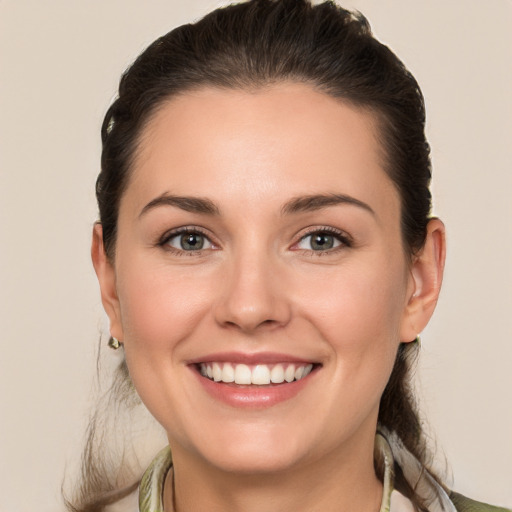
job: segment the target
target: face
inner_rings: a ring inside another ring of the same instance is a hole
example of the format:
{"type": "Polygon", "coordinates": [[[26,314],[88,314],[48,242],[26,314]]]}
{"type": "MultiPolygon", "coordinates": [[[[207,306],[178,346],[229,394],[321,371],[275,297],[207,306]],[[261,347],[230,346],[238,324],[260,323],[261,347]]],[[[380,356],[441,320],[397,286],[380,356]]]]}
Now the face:
{"type": "Polygon", "coordinates": [[[123,342],[130,374],[143,401],[167,432],[175,458],[189,458],[231,471],[276,471],[348,452],[351,447],[374,440],[379,400],[391,372],[399,342],[413,340],[410,302],[417,294],[417,279],[403,247],[400,226],[400,200],[394,185],[383,170],[382,153],[376,138],[376,123],[372,115],[302,85],[284,84],[255,92],[203,89],[172,99],[160,109],[145,129],[130,181],[120,205],[115,262],[99,272],[112,334],[123,342]]]}

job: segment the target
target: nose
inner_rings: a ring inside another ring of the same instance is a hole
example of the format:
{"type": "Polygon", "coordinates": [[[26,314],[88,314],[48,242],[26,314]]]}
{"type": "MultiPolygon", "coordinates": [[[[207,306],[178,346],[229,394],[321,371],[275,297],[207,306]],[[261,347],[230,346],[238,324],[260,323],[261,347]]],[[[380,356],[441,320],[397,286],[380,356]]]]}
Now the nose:
{"type": "Polygon", "coordinates": [[[291,304],[287,297],[287,293],[282,270],[280,273],[277,263],[267,254],[262,253],[258,256],[254,254],[239,255],[226,270],[218,300],[215,306],[214,313],[217,323],[224,327],[234,328],[247,333],[264,330],[269,330],[286,325],[289,321],[291,316],[291,304]]]}

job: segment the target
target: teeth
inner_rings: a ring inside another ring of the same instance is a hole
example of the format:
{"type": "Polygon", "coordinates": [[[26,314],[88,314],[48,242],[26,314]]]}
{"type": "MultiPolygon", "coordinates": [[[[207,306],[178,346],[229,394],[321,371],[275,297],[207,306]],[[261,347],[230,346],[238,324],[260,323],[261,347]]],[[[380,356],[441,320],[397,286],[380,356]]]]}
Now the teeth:
{"type": "Polygon", "coordinates": [[[284,382],[285,378],[284,369],[282,365],[281,364],[277,364],[270,372],[270,379],[272,383],[280,383],[284,382]]]}
{"type": "Polygon", "coordinates": [[[295,377],[295,366],[293,365],[289,365],[285,371],[284,373],[284,377],[285,379],[288,383],[293,381],[295,377]]]}
{"type": "Polygon", "coordinates": [[[251,380],[252,384],[263,385],[270,384],[271,380],[270,371],[267,365],[257,365],[252,372],[251,380]]]}
{"type": "Polygon", "coordinates": [[[222,377],[223,370],[222,369],[218,363],[213,363],[212,370],[213,378],[215,382],[217,382],[221,381],[222,377]]]}
{"type": "Polygon", "coordinates": [[[212,362],[214,363],[202,363],[200,366],[200,374],[216,382],[233,383],[244,385],[270,385],[271,383],[278,384],[285,382],[289,383],[295,380],[300,380],[309,374],[312,370],[314,364],[281,364],[271,365],[259,364],[251,367],[244,364],[237,364],[212,362]]]}
{"type": "Polygon", "coordinates": [[[244,384],[246,385],[251,384],[252,379],[251,378],[251,369],[246,365],[242,364],[238,364],[235,368],[234,374],[235,380],[234,380],[236,384],[244,384]]]}
{"type": "Polygon", "coordinates": [[[232,365],[228,363],[225,363],[223,367],[222,378],[222,382],[229,383],[234,382],[235,380],[235,371],[232,365]]]}

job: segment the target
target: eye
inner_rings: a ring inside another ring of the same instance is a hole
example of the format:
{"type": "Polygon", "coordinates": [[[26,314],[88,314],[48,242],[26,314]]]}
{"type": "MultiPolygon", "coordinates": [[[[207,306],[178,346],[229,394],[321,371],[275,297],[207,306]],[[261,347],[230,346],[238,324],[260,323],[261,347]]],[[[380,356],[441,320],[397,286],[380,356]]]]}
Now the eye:
{"type": "Polygon", "coordinates": [[[348,238],[342,234],[337,232],[332,232],[325,230],[319,230],[310,233],[302,237],[296,246],[297,249],[319,252],[325,252],[343,246],[350,246],[348,238]]]}
{"type": "Polygon", "coordinates": [[[189,252],[198,251],[205,249],[209,249],[213,247],[213,245],[209,239],[203,234],[194,230],[187,229],[179,232],[174,232],[163,241],[162,245],[167,246],[180,251],[185,251],[189,252]]]}

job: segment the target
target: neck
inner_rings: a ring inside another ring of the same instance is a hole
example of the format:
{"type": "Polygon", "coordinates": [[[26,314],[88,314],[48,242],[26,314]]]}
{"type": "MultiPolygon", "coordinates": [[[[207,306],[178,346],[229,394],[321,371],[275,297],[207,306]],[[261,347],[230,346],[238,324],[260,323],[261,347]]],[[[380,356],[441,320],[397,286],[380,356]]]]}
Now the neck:
{"type": "Polygon", "coordinates": [[[338,512],[348,510],[356,510],[360,512],[379,512],[382,495],[382,484],[375,475],[373,463],[373,439],[369,447],[367,442],[355,447],[353,442],[349,449],[334,450],[329,455],[296,467],[270,473],[240,474],[212,467],[200,460],[183,453],[178,449],[173,449],[174,467],[173,478],[165,479],[164,506],[166,511],[173,510],[172,504],[174,500],[176,512],[191,512],[205,510],[212,512],[293,512],[301,511],[316,512],[338,512]]]}

